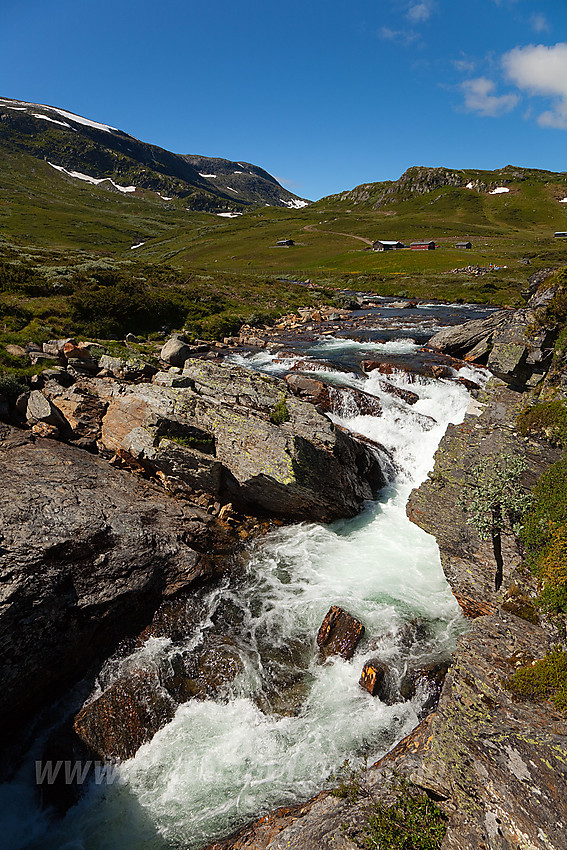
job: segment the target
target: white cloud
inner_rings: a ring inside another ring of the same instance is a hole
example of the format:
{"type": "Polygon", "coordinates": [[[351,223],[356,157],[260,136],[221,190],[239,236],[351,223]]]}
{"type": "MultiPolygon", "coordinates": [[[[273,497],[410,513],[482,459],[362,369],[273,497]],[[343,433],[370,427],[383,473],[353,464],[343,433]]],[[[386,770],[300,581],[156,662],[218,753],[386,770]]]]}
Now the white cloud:
{"type": "Polygon", "coordinates": [[[483,116],[496,117],[511,111],[519,101],[518,95],[512,94],[498,96],[494,93],[496,86],[493,81],[485,77],[481,77],[465,81],[460,85],[465,95],[465,106],[467,110],[478,113],[483,116]]]}
{"type": "Polygon", "coordinates": [[[538,116],[538,122],[541,126],[567,129],[567,44],[559,43],[553,46],[535,45],[515,48],[504,55],[502,61],[505,74],[519,89],[524,90],[533,95],[539,95],[554,98],[552,108],[545,111],[538,116]]]}
{"type": "Polygon", "coordinates": [[[472,73],[475,69],[475,62],[463,56],[463,58],[456,60],[452,61],[453,66],[458,72],[463,73],[472,73]]]}
{"type": "Polygon", "coordinates": [[[545,15],[541,13],[536,13],[531,16],[530,21],[531,25],[535,32],[541,33],[542,32],[549,31],[550,28],[547,19],[545,15]]]}
{"type": "Polygon", "coordinates": [[[435,4],[434,0],[421,0],[421,2],[411,2],[406,14],[407,18],[414,24],[421,23],[428,20],[431,16],[434,10],[435,4]]]}
{"type": "Polygon", "coordinates": [[[400,43],[407,46],[416,41],[419,37],[416,32],[409,30],[394,30],[386,26],[382,26],[378,33],[379,37],[383,39],[400,43]]]}

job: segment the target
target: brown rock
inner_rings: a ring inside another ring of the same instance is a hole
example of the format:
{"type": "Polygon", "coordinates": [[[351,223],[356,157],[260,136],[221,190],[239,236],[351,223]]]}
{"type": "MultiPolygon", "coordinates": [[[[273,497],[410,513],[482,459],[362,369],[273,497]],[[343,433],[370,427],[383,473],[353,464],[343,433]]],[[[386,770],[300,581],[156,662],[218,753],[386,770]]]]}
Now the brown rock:
{"type": "Polygon", "coordinates": [[[54,439],[60,439],[60,431],[56,426],[45,422],[38,422],[32,426],[31,431],[35,436],[54,439]]]}
{"type": "Polygon", "coordinates": [[[383,702],[387,704],[391,704],[396,701],[393,693],[391,672],[388,665],[378,659],[372,659],[364,664],[359,682],[360,686],[369,692],[372,696],[376,696],[383,702]]]}
{"type": "Polygon", "coordinates": [[[13,344],[7,344],[6,349],[7,353],[13,356],[18,357],[26,357],[27,353],[25,349],[21,346],[13,344]]]}
{"type": "Polygon", "coordinates": [[[327,613],[317,635],[317,642],[322,658],[325,659],[332,655],[339,655],[347,660],[352,657],[357,646],[364,634],[365,628],[363,624],[343,609],[337,606],[332,606],[327,613]]]}
{"type": "Polygon", "coordinates": [[[118,681],[105,690],[102,695],[81,710],[75,719],[74,730],[82,741],[99,757],[126,759],[132,757],[142,744],[146,742],[172,718],[176,707],[174,701],[161,686],[156,676],[146,670],[138,670],[126,678],[118,681]]]}

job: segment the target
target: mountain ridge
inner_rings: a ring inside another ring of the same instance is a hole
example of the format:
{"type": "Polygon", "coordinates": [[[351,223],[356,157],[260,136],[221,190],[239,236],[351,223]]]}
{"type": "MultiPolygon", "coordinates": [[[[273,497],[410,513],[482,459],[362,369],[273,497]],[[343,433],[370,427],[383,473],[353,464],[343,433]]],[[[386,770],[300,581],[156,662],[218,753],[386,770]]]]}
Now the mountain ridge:
{"type": "Polygon", "coordinates": [[[289,207],[305,206],[307,202],[285,189],[266,171],[252,164],[188,154],[177,154],[155,145],[142,141],[115,127],[88,119],[58,107],[1,97],[0,102],[0,145],[12,152],[16,150],[47,161],[70,177],[92,183],[110,180],[115,190],[150,191],[167,200],[182,199],[187,209],[212,212],[242,212],[250,207],[263,205],[289,207]],[[229,186],[226,178],[231,168],[236,186],[229,186]],[[225,164],[219,176],[211,171],[221,163],[225,164]]]}

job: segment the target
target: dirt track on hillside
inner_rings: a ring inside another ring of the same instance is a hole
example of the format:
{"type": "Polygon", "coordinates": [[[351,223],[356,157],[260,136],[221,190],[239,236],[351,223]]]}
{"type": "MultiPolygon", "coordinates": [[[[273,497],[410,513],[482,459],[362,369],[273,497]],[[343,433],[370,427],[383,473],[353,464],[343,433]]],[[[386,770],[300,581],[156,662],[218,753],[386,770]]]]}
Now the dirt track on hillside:
{"type": "Polygon", "coordinates": [[[367,238],[358,236],[350,233],[339,232],[335,231],[319,229],[316,225],[305,225],[303,229],[307,231],[326,233],[337,235],[341,235],[347,237],[353,238],[363,242],[369,245],[373,245],[373,241],[367,238]]]}

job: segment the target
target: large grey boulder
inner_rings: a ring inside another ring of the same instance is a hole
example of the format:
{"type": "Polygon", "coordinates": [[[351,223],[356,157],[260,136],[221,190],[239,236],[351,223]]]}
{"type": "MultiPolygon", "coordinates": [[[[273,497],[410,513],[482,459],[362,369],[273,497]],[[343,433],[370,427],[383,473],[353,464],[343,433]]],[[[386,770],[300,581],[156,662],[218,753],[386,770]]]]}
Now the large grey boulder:
{"type": "Polygon", "coordinates": [[[107,462],[73,446],[42,439],[0,424],[0,682],[0,721],[6,741],[9,729],[20,725],[59,694],[62,688],[83,676],[92,662],[108,654],[120,639],[144,627],[163,598],[187,587],[212,569],[209,555],[203,560],[199,552],[215,551],[216,532],[199,507],[170,499],[161,488],[110,466],[107,462]]]}
{"type": "MultiPolygon", "coordinates": [[[[151,384],[128,386],[97,382],[97,392],[107,394],[108,408],[102,424],[102,442],[109,451],[128,451],[167,475],[173,461],[177,467],[176,477],[190,482],[197,460],[206,477],[212,475],[224,500],[249,508],[291,518],[329,521],[339,517],[355,515],[385,480],[374,450],[338,428],[310,404],[295,397],[282,380],[233,365],[201,360],[192,360],[185,363],[184,376],[191,379],[192,387],[173,388],[151,384]],[[212,461],[219,463],[220,477],[212,461]]],[[[200,475],[200,486],[207,490],[200,475]]]]}
{"type": "Polygon", "coordinates": [[[172,337],[163,346],[160,353],[160,359],[173,366],[181,367],[191,355],[193,350],[184,340],[178,337],[172,337]]]}

